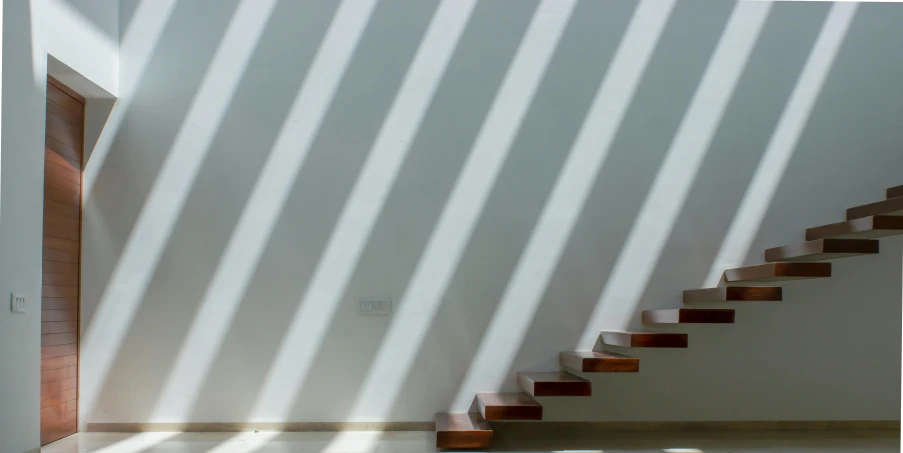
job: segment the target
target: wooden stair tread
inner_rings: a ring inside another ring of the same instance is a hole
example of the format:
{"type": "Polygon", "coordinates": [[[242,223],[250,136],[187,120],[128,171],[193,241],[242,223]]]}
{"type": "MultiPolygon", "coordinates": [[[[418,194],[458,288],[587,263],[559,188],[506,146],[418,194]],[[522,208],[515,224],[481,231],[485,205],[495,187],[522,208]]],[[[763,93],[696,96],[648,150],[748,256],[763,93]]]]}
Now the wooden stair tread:
{"type": "Polygon", "coordinates": [[[871,216],[810,228],[806,230],[806,241],[828,238],[863,239],[875,238],[899,234],[903,234],[903,216],[871,216]]]}
{"type": "Polygon", "coordinates": [[[832,259],[869,254],[877,254],[879,250],[879,241],[866,239],[841,239],[825,238],[779,247],[771,248],[765,251],[765,260],[770,262],[783,261],[816,261],[832,259]]]}
{"type": "Polygon", "coordinates": [[[809,262],[780,262],[778,263],[769,263],[726,270],[723,277],[726,283],[741,282],[766,281],[777,281],[816,278],[823,278],[831,276],[831,263],[809,262]]]}
{"type": "Polygon", "coordinates": [[[687,290],[683,291],[683,304],[689,304],[711,302],[759,301],[782,301],[782,287],[756,287],[730,286],[728,287],[723,287],[687,290]]]}
{"type": "Polygon", "coordinates": [[[436,448],[480,448],[487,447],[491,444],[492,436],[492,430],[488,423],[479,413],[472,412],[468,413],[438,413],[435,418],[437,439],[436,448]]]}
{"type": "Polygon", "coordinates": [[[578,351],[569,351],[567,352],[561,352],[559,356],[559,362],[561,366],[578,371],[585,372],[637,372],[639,369],[639,359],[623,355],[610,352],[578,351]]]}
{"type": "Polygon", "coordinates": [[[864,217],[880,215],[897,216],[903,215],[903,196],[887,199],[847,209],[846,214],[847,220],[850,220],[864,217]]]}
{"type": "Polygon", "coordinates": [[[591,396],[591,390],[592,386],[591,382],[566,372],[558,371],[556,372],[522,372],[518,373],[518,382],[521,389],[533,396],[591,396]]]}
{"type": "Polygon", "coordinates": [[[903,197],[903,185],[892,187],[886,190],[886,198],[891,199],[889,198],[903,197]]]}
{"type": "Polygon", "coordinates": [[[515,392],[513,393],[477,393],[477,399],[480,412],[485,420],[542,420],[542,406],[530,396],[522,392],[515,392]]]}
{"type": "Polygon", "coordinates": [[[702,324],[719,323],[729,324],[734,322],[735,313],[733,309],[659,309],[657,310],[644,310],[642,313],[642,320],[644,324],[681,324],[698,323],[702,324]]]}
{"type": "Polygon", "coordinates": [[[613,331],[601,331],[600,338],[603,344],[615,346],[645,348],[686,348],[688,343],[688,336],[684,333],[635,332],[613,331]]]}

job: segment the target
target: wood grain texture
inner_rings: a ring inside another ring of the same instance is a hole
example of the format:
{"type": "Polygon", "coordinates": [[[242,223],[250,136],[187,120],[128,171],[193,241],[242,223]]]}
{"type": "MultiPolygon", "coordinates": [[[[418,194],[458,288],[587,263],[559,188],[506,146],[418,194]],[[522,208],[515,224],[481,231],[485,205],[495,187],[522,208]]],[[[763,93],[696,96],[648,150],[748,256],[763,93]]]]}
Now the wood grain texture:
{"type": "Polygon", "coordinates": [[[64,310],[68,311],[77,310],[78,306],[78,300],[74,298],[42,298],[42,310],[64,310]]]}
{"type": "Polygon", "coordinates": [[[43,260],[78,264],[79,260],[79,256],[78,252],[74,252],[63,250],[49,248],[45,247],[42,251],[42,256],[43,260]]]}
{"type": "Polygon", "coordinates": [[[41,334],[41,343],[42,347],[51,346],[75,344],[77,341],[77,332],[66,332],[62,333],[41,334]]]}
{"type": "Polygon", "coordinates": [[[74,182],[69,178],[63,178],[72,172],[54,164],[47,164],[45,167],[45,187],[52,187],[70,194],[80,194],[80,186],[78,182],[74,182]]]}
{"type": "Polygon", "coordinates": [[[47,112],[47,127],[45,131],[46,136],[56,139],[65,143],[75,143],[83,141],[83,130],[74,126],[70,123],[64,120],[57,114],[53,112],[47,112]]]}
{"type": "Polygon", "coordinates": [[[802,262],[782,262],[778,263],[770,263],[726,270],[723,277],[725,283],[746,282],[763,282],[818,278],[826,278],[831,276],[831,263],[802,262]]]}
{"type": "Polygon", "coordinates": [[[682,333],[631,332],[616,331],[601,331],[600,338],[603,344],[614,346],[642,348],[686,348],[688,345],[688,334],[682,333]]]}
{"type": "Polygon", "coordinates": [[[765,260],[769,262],[788,261],[817,261],[869,254],[878,254],[880,241],[864,239],[835,239],[827,238],[767,249],[765,253],[765,260]]]}
{"type": "Polygon", "coordinates": [[[644,310],[642,313],[642,322],[645,324],[691,324],[734,323],[735,314],[733,309],[661,309],[659,310],[644,310]]]}
{"type": "Polygon", "coordinates": [[[557,372],[522,372],[518,373],[518,382],[521,389],[525,392],[535,397],[552,396],[591,396],[592,392],[592,386],[591,382],[566,372],[559,371],[557,372]]]}
{"type": "Polygon", "coordinates": [[[77,287],[79,278],[77,274],[65,273],[44,273],[42,276],[42,284],[48,286],[70,286],[77,287]]]}
{"type": "Polygon", "coordinates": [[[51,158],[46,153],[54,153],[66,160],[73,169],[77,169],[81,167],[81,157],[79,147],[67,144],[51,137],[45,137],[45,159],[51,158]]]}
{"type": "Polygon", "coordinates": [[[42,262],[41,361],[41,439],[42,445],[76,432],[77,412],[73,408],[77,407],[78,363],[78,333],[80,255],[82,156],[84,129],[84,99],[51,77],[47,86],[44,164],[43,236],[42,262]]]}
{"type": "Polygon", "coordinates": [[[67,91],[71,92],[72,90],[65,88],[59,88],[66,86],[51,78],[48,80],[47,99],[49,101],[58,104],[71,114],[76,115],[83,112],[84,108],[84,101],[71,94],[67,93],[67,91]]]}
{"type": "Polygon", "coordinates": [[[80,219],[80,208],[66,203],[57,202],[53,200],[44,199],[44,212],[63,216],[67,216],[74,219],[80,219]]]}
{"type": "Polygon", "coordinates": [[[79,219],[68,216],[55,213],[49,213],[45,212],[44,217],[44,226],[53,226],[78,231],[80,228],[80,224],[79,219]]]}
{"type": "Polygon", "coordinates": [[[47,370],[41,372],[41,382],[49,382],[61,380],[69,378],[73,378],[77,376],[77,372],[78,370],[77,366],[66,366],[68,367],[47,370]]]}
{"type": "MultiPolygon", "coordinates": [[[[76,101],[75,108],[79,108],[83,111],[86,100],[83,96],[67,86],[54,77],[48,74],[47,76],[48,80],[48,84],[52,86],[61,93],[76,101]]],[[[50,87],[48,87],[48,99],[56,101],[61,98],[58,96],[51,97],[50,87]]]]}
{"type": "Polygon", "coordinates": [[[42,322],[54,322],[69,321],[73,321],[77,322],[77,313],[73,311],[67,310],[42,310],[42,322]]]}
{"type": "Polygon", "coordinates": [[[782,301],[782,287],[755,287],[731,286],[729,287],[723,287],[688,290],[683,291],[683,304],[689,304],[715,302],[782,301]]]}
{"type": "Polygon", "coordinates": [[[864,217],[880,215],[897,216],[903,215],[903,197],[894,197],[860,206],[849,208],[846,212],[846,219],[850,220],[864,217]]]}
{"type": "Polygon", "coordinates": [[[80,198],[80,193],[70,190],[53,187],[45,185],[44,188],[44,194],[45,200],[51,200],[72,205],[73,206],[80,206],[81,203],[80,198]]]}
{"type": "Polygon", "coordinates": [[[41,360],[41,370],[42,372],[60,369],[79,365],[78,364],[78,355],[70,355],[66,356],[63,356],[41,360]]]}
{"type": "Polygon", "coordinates": [[[43,226],[44,230],[44,237],[52,237],[76,240],[80,239],[80,229],[77,227],[71,227],[48,224],[45,222],[43,226]]]}
{"type": "Polygon", "coordinates": [[[586,372],[639,372],[639,359],[634,357],[608,352],[580,351],[567,351],[559,353],[559,362],[561,366],[577,371],[586,372]]]}
{"type": "Polygon", "coordinates": [[[43,382],[41,384],[41,395],[54,395],[71,389],[75,389],[77,385],[77,377],[70,377],[62,380],[43,382]]]}
{"type": "Polygon", "coordinates": [[[477,394],[477,401],[480,412],[485,420],[542,420],[542,406],[527,394],[520,392],[516,393],[481,393],[477,394]]]}
{"type": "Polygon", "coordinates": [[[435,418],[437,439],[436,447],[441,449],[454,448],[484,448],[490,446],[492,441],[492,430],[488,423],[479,413],[472,412],[470,413],[438,413],[435,418]]]}
{"type": "Polygon", "coordinates": [[[886,190],[886,198],[891,199],[889,198],[903,197],[903,185],[892,187],[886,190]]]}
{"type": "Polygon", "coordinates": [[[65,402],[60,404],[46,407],[41,409],[41,420],[45,420],[61,416],[77,410],[77,403],[76,399],[71,401],[65,402]]]}
{"type": "Polygon", "coordinates": [[[44,237],[43,247],[46,249],[60,250],[78,254],[80,249],[79,241],[50,237],[44,237]]]}
{"type": "Polygon", "coordinates": [[[76,387],[56,393],[47,395],[42,395],[41,400],[42,404],[41,408],[57,405],[70,401],[75,400],[77,396],[77,391],[76,387]]]}
{"type": "Polygon", "coordinates": [[[41,444],[45,445],[73,434],[77,431],[77,411],[73,411],[58,417],[47,419],[41,421],[41,444]]]}
{"type": "Polygon", "coordinates": [[[46,359],[50,358],[66,356],[71,355],[77,355],[77,344],[63,344],[65,345],[45,346],[41,346],[42,359],[46,359]]]}
{"type": "Polygon", "coordinates": [[[861,239],[878,238],[892,235],[903,234],[903,216],[871,216],[810,228],[806,230],[806,240],[808,241],[826,238],[861,239]]]}
{"type": "Polygon", "coordinates": [[[45,104],[47,114],[52,114],[59,118],[64,122],[72,126],[76,127],[79,125],[73,121],[73,117],[72,112],[61,105],[48,99],[45,104]]]}
{"type": "Polygon", "coordinates": [[[42,322],[42,335],[49,334],[56,334],[72,332],[75,333],[79,330],[77,324],[73,319],[73,321],[61,322],[42,322]]]}
{"type": "Polygon", "coordinates": [[[51,161],[45,161],[45,178],[46,184],[55,187],[66,190],[67,189],[71,189],[75,186],[79,186],[81,182],[81,175],[77,172],[69,168],[57,164],[51,161]]]}
{"type": "Polygon", "coordinates": [[[52,286],[44,285],[42,288],[42,297],[47,298],[78,298],[78,286],[52,286]]]}
{"type": "Polygon", "coordinates": [[[42,269],[43,273],[71,273],[78,274],[79,268],[78,264],[70,263],[52,262],[48,262],[46,261],[42,263],[42,269]]]}

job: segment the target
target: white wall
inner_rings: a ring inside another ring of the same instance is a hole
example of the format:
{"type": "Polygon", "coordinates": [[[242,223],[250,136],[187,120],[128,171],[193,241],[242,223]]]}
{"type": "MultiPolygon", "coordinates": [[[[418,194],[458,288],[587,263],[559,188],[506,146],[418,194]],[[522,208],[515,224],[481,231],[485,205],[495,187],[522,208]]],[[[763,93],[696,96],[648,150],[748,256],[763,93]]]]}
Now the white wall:
{"type": "MultiPolygon", "coordinates": [[[[513,389],[517,370],[554,370],[558,351],[590,346],[600,328],[639,328],[639,310],[679,305],[681,290],[702,287],[713,266],[761,262],[764,248],[802,241],[804,228],[841,220],[844,208],[880,199],[885,188],[900,183],[903,64],[898,57],[903,7],[890,4],[781,4],[679,1],[668,16],[666,3],[583,0],[568,17],[567,2],[480,1],[470,13],[465,2],[396,0],[370,1],[162,1],[155,10],[134,0],[122,3],[122,18],[160,38],[145,43],[146,53],[123,53],[121,85],[135,87],[127,109],[89,188],[84,223],[82,422],[430,420],[436,411],[465,409],[476,390],[513,389]],[[396,303],[392,316],[362,316],[358,300],[388,296],[396,303]]],[[[593,376],[595,397],[577,400],[543,400],[548,420],[695,420],[896,419],[899,393],[900,240],[883,241],[881,255],[837,262],[831,280],[787,283],[784,303],[741,306],[736,325],[692,327],[689,350],[634,351],[642,360],[639,374],[593,376]]]]}
{"type": "MultiPolygon", "coordinates": [[[[118,30],[118,13],[112,15],[115,21],[111,23],[101,4],[88,0],[3,1],[3,34],[2,167],[0,197],[0,297],[3,307],[0,311],[0,450],[13,453],[37,451],[39,446],[40,382],[41,232],[42,228],[44,113],[48,53],[67,68],[70,76],[78,73],[91,82],[84,84],[102,91],[84,93],[90,95],[116,94],[118,33],[97,34],[85,24],[105,24],[104,30],[118,30]],[[12,314],[5,303],[11,292],[24,293],[28,299],[28,311],[24,314],[12,314]],[[89,20],[70,6],[83,4],[94,7],[84,11],[98,13],[89,20]]],[[[104,6],[116,10],[115,2],[104,6]]]]}
{"type": "Polygon", "coordinates": [[[4,302],[11,292],[26,293],[30,308],[26,314],[12,314],[5,304],[0,313],[0,387],[0,435],[4,448],[16,453],[30,451],[39,447],[40,337],[40,266],[42,202],[43,136],[43,99],[32,73],[28,3],[7,0],[4,4],[3,55],[2,156],[2,169],[0,195],[0,285],[4,302]]]}

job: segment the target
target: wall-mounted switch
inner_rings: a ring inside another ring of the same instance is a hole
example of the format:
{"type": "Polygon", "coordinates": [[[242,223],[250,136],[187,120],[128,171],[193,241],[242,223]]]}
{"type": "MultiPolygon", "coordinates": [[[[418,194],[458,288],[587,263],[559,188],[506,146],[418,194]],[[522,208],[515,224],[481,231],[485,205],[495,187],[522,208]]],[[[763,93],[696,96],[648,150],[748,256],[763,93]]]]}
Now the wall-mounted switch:
{"type": "Polygon", "coordinates": [[[19,294],[13,293],[11,296],[11,311],[15,313],[26,313],[26,298],[24,294],[19,294]]]}
{"type": "Polygon", "coordinates": [[[359,302],[359,313],[367,315],[387,315],[391,313],[392,309],[392,299],[364,299],[359,302]]]}

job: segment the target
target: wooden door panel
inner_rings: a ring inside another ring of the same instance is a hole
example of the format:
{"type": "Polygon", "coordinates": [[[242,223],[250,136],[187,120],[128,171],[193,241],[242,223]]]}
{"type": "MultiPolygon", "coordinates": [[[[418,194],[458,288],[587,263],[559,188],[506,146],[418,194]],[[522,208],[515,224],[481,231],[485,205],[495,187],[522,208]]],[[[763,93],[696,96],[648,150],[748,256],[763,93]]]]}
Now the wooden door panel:
{"type": "Polygon", "coordinates": [[[79,309],[82,154],[84,130],[84,99],[50,77],[47,86],[45,150],[44,155],[44,201],[42,267],[41,396],[41,444],[44,445],[75,433],[77,428],[79,309]]]}

